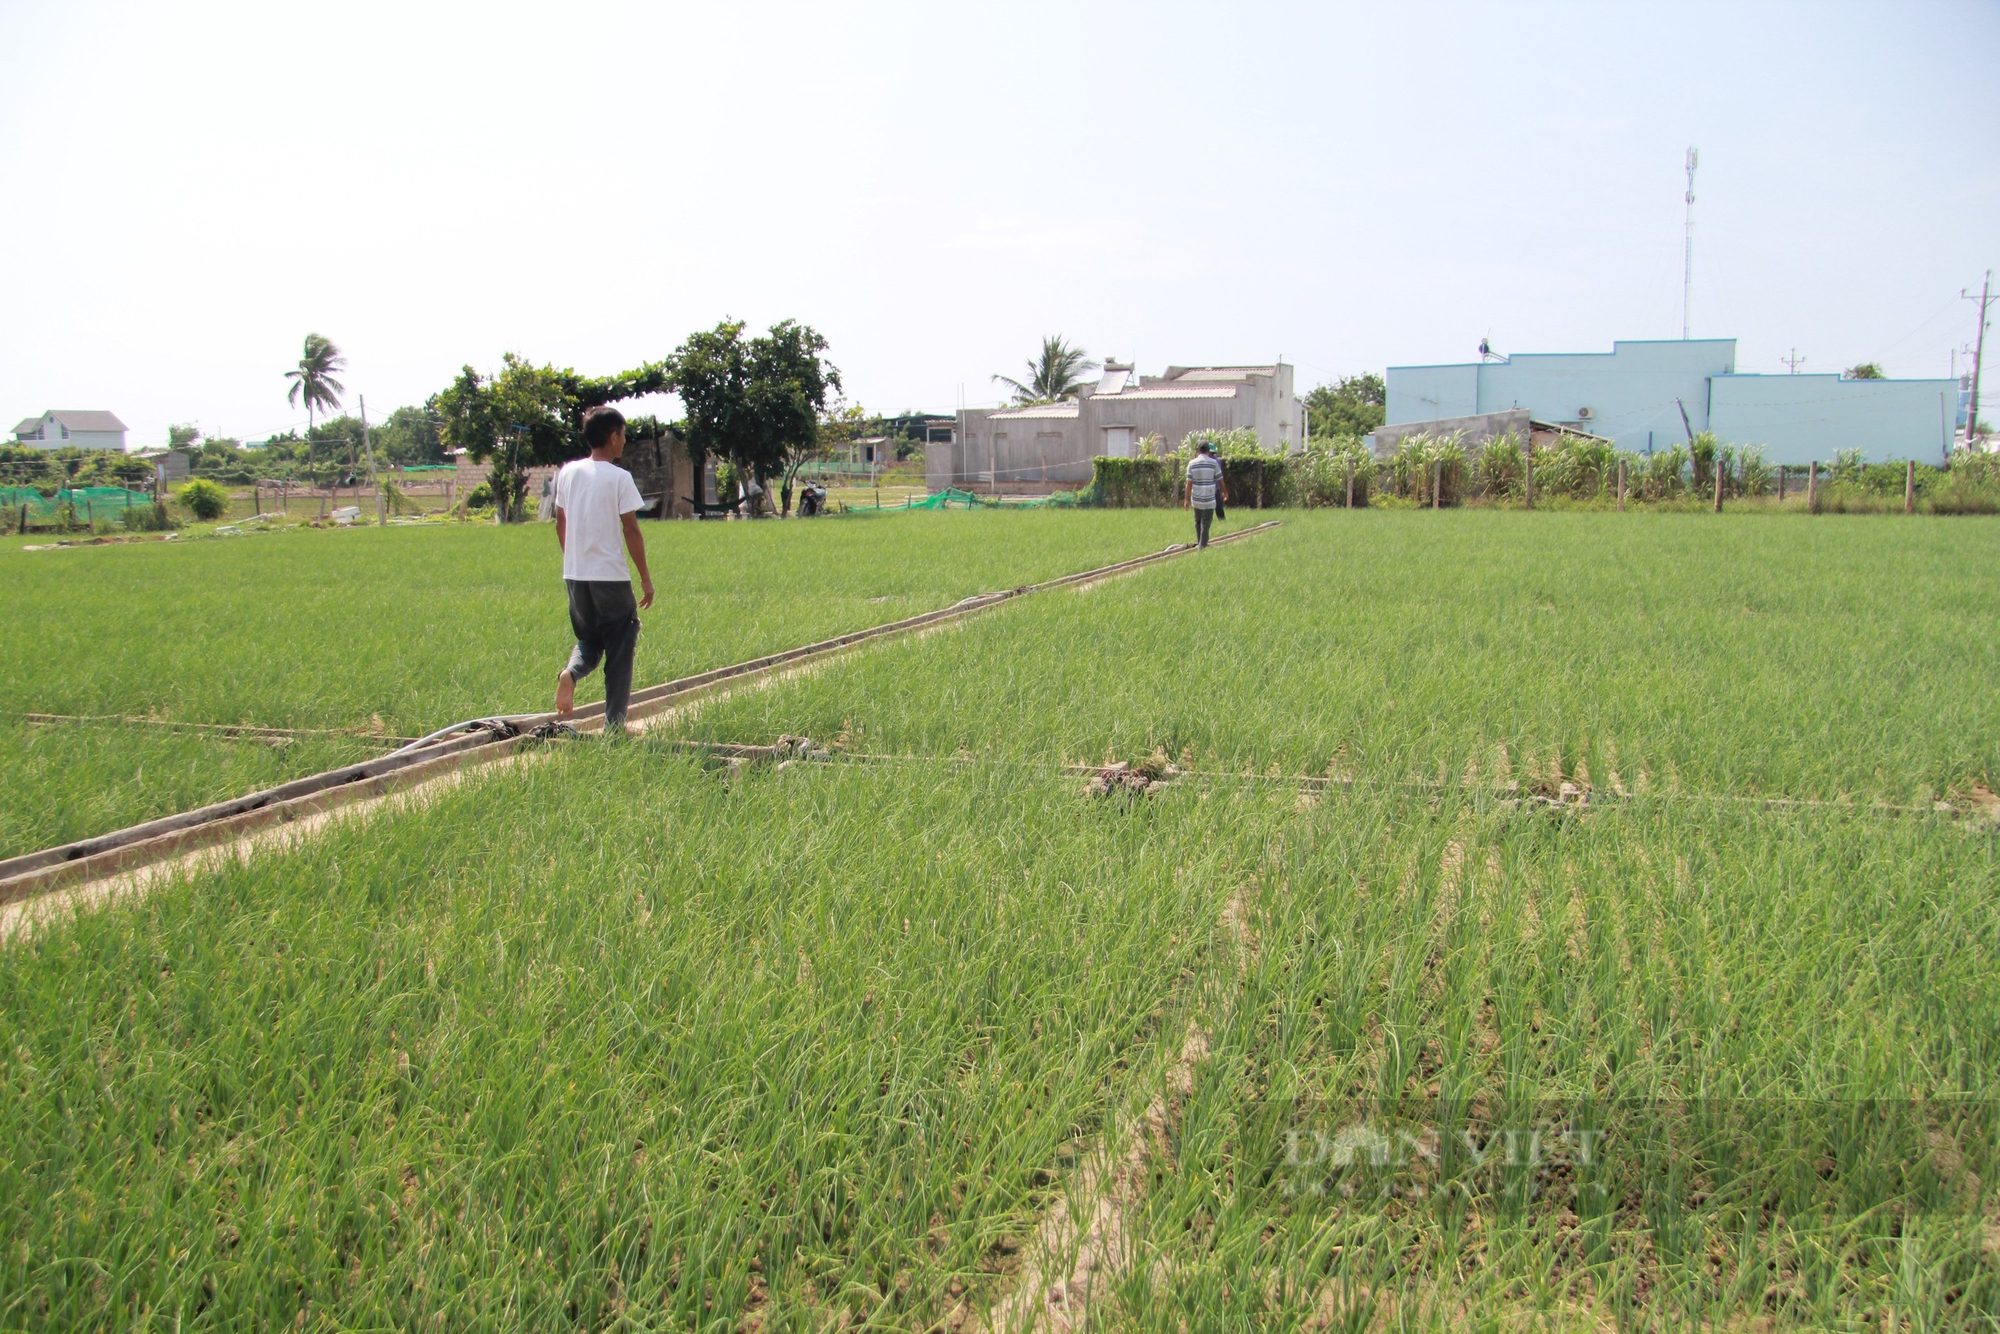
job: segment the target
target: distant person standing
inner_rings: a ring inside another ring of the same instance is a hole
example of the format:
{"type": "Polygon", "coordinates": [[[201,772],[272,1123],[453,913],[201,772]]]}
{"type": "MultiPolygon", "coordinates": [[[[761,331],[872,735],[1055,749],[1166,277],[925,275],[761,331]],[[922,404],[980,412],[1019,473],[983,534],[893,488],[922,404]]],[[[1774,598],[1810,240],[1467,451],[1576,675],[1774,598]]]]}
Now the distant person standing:
{"type": "Polygon", "coordinates": [[[1209,543],[1211,525],[1219,503],[1228,501],[1222,465],[1214,454],[1212,445],[1205,441],[1198,445],[1197,453],[1187,466],[1184,487],[1186,505],[1193,511],[1198,547],[1205,548],[1209,543]]]}
{"type": "Polygon", "coordinates": [[[571,717],[576,683],[595,668],[601,657],[605,667],[605,730],[622,731],[629,704],[634,654],[640,627],[637,611],[651,607],[655,596],[636,515],[644,502],[630,473],[616,464],[625,446],[625,419],[616,409],[602,405],[585,413],[582,430],[590,455],[565,465],[556,476],[554,494],[556,532],[561,549],[570,620],[577,643],[558,678],[554,708],[559,719],[571,717]],[[640,576],[642,594],[635,603],[626,558],[627,551],[640,576]]]}

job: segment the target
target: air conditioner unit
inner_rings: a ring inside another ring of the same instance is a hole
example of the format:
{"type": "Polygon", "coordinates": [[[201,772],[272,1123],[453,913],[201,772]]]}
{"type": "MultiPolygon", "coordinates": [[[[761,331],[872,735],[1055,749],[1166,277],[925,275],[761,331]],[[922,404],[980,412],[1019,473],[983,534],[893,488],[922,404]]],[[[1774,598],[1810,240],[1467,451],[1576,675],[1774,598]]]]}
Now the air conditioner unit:
{"type": "Polygon", "coordinates": [[[1588,421],[1594,419],[1594,410],[1590,407],[1587,406],[1578,408],[1577,413],[1578,420],[1583,421],[1588,421]]]}

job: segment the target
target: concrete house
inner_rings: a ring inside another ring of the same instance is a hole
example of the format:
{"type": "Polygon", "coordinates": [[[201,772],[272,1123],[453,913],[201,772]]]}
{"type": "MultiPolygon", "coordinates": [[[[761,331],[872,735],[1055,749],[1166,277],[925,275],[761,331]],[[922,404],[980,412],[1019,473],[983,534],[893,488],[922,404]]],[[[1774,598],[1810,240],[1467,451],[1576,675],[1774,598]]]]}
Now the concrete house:
{"type": "Polygon", "coordinates": [[[1140,376],[1132,365],[1108,361],[1099,380],[1074,399],[1051,404],[960,411],[953,441],[926,445],[927,481],[930,489],[992,487],[1006,492],[1037,494],[1075,488],[1089,482],[1094,457],[1133,457],[1147,438],[1156,437],[1163,451],[1177,449],[1189,434],[1206,429],[1254,429],[1264,446],[1302,449],[1306,430],[1303,406],[1294,395],[1293,367],[1283,364],[1240,366],[1169,367],[1162,376],[1140,376]]]}
{"type": "Polygon", "coordinates": [[[112,413],[107,411],[49,410],[39,417],[23,420],[13,429],[17,444],[50,449],[69,447],[125,451],[127,427],[112,413]]]}
{"type": "Polygon", "coordinates": [[[1378,453],[1414,429],[1464,433],[1469,441],[1500,433],[1502,414],[1524,413],[1546,429],[1574,430],[1610,438],[1622,449],[1643,452],[1684,442],[1689,434],[1711,429],[1723,443],[1761,446],[1771,464],[1831,461],[1840,449],[1860,449],[1869,460],[1937,459],[1949,453],[1958,387],[1951,379],[1855,380],[1839,375],[1737,374],[1735,339],[1616,341],[1610,354],[1520,354],[1481,363],[1388,367],[1385,429],[1375,436],[1378,453]]]}

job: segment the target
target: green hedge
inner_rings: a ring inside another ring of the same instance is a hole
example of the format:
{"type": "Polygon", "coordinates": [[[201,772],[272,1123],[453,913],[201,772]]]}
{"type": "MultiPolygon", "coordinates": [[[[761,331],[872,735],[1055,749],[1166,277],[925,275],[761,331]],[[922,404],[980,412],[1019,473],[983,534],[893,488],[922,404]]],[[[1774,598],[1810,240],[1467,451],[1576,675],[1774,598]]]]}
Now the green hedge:
{"type": "MultiPolygon", "coordinates": [[[[1111,508],[1178,507],[1183,503],[1181,485],[1184,463],[1177,459],[1100,457],[1093,460],[1092,488],[1100,505],[1111,508]]],[[[1260,456],[1223,458],[1223,466],[1229,506],[1246,509],[1287,506],[1299,504],[1291,459],[1260,456]]]]}
{"type": "Polygon", "coordinates": [[[1173,459],[1099,457],[1094,459],[1091,488],[1096,494],[1098,504],[1110,508],[1174,507],[1179,504],[1179,467],[1173,459]]]}

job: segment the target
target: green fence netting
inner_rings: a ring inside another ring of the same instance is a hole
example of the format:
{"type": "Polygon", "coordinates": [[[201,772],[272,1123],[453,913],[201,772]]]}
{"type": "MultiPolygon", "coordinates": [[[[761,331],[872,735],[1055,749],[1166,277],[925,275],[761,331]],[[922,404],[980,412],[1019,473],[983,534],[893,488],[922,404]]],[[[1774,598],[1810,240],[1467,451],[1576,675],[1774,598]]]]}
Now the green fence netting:
{"type": "Polygon", "coordinates": [[[92,486],[60,489],[51,497],[32,487],[10,486],[0,488],[0,512],[10,518],[18,516],[24,507],[31,522],[55,520],[66,507],[73,507],[75,520],[90,521],[99,518],[116,518],[131,508],[151,508],[154,502],[152,494],[118,487],[92,486]]]}
{"type": "Polygon", "coordinates": [[[1064,492],[1032,499],[999,499],[953,487],[921,498],[910,497],[901,502],[882,505],[847,505],[847,512],[876,512],[938,511],[955,507],[965,509],[991,508],[998,509],[1026,509],[1047,507],[1066,508],[1080,504],[1077,493],[1064,492]]]}

